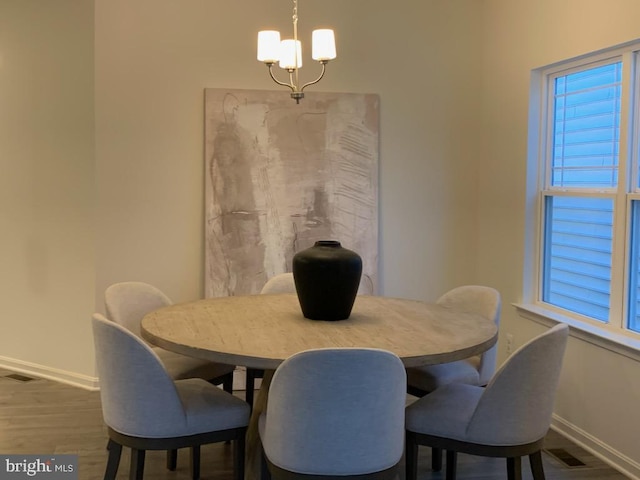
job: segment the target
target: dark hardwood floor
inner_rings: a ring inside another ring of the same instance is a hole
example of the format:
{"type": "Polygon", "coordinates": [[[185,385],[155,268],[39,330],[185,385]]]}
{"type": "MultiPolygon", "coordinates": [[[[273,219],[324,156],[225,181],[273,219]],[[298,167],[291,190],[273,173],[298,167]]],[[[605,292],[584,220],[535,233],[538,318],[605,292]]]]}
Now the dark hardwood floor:
{"type": "MultiPolygon", "coordinates": [[[[82,389],[42,379],[22,381],[9,377],[13,372],[0,369],[0,454],[36,454],[41,455],[60,454],[77,454],[79,461],[79,479],[84,480],[102,480],[107,457],[106,444],[106,430],[102,421],[99,393],[86,391],[82,389]]],[[[578,467],[570,467],[546,452],[543,456],[547,480],[572,480],[579,479],[622,480],[626,477],[554,432],[549,433],[546,444],[547,449],[560,448],[586,465],[578,467]]],[[[459,455],[458,476],[459,480],[506,480],[506,468],[504,460],[459,455]]],[[[232,480],[232,465],[231,446],[222,443],[203,447],[202,454],[202,479],[232,480]]],[[[188,451],[180,451],[177,471],[171,472],[165,469],[165,456],[163,452],[148,452],[145,469],[145,479],[180,480],[189,478],[188,451]]],[[[419,461],[419,480],[444,479],[444,473],[430,472],[430,449],[421,447],[419,461]]],[[[124,448],[118,478],[126,480],[128,473],[129,452],[124,448]]],[[[523,479],[531,479],[527,461],[523,461],[523,479]]]]}

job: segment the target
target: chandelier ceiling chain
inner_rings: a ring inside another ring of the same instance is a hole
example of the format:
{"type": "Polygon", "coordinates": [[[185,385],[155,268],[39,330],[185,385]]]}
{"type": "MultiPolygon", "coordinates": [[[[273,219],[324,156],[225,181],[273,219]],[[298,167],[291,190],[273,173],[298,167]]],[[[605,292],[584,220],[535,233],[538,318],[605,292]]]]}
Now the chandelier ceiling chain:
{"type": "MultiPolygon", "coordinates": [[[[293,16],[292,14],[293,32],[294,46],[298,49],[298,0],[293,0],[293,16]]],[[[291,81],[289,82],[294,85],[299,85],[299,69],[302,65],[298,65],[298,56],[297,51],[294,57],[295,61],[295,82],[291,81]]],[[[299,99],[296,99],[296,102],[299,103],[299,99]]]]}
{"type": "Polygon", "coordinates": [[[318,29],[313,31],[312,38],[312,58],[320,63],[322,68],[320,75],[312,81],[300,86],[299,75],[299,70],[302,66],[302,48],[301,43],[298,39],[298,0],[293,0],[293,12],[292,16],[293,30],[293,40],[280,40],[280,32],[271,30],[262,31],[258,32],[258,60],[264,62],[268,67],[270,76],[275,83],[287,87],[291,90],[291,96],[298,104],[304,96],[303,90],[310,85],[318,83],[324,76],[327,63],[336,57],[335,40],[333,29],[318,29]],[[277,61],[280,67],[288,71],[289,77],[289,83],[278,80],[274,75],[273,67],[277,61]]]}
{"type": "Polygon", "coordinates": [[[296,32],[297,28],[298,14],[298,4],[297,0],[293,0],[293,12],[292,19],[294,27],[294,38],[298,39],[297,38],[296,32]]]}

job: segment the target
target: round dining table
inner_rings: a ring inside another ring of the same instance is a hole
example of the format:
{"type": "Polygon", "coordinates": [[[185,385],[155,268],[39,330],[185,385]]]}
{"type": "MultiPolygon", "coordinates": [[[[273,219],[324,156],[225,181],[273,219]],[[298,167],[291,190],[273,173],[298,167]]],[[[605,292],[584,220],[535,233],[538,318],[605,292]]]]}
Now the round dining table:
{"type": "Polygon", "coordinates": [[[172,351],[207,360],[259,369],[274,369],[289,356],[307,349],[356,347],[385,349],[395,353],[407,367],[411,367],[450,362],[470,357],[489,349],[497,340],[497,327],[493,321],[476,314],[457,311],[437,304],[398,298],[359,295],[356,299],[350,316],[347,320],[331,321],[310,320],[303,317],[296,294],[275,294],[219,297],[168,306],[149,313],[142,320],[141,329],[142,337],[153,344],[172,351]]]}
{"type": "Polygon", "coordinates": [[[266,370],[253,410],[247,436],[247,453],[246,478],[253,480],[259,476],[260,444],[257,425],[260,413],[266,409],[268,389],[272,373],[285,359],[298,352],[311,349],[356,347],[384,349],[395,353],[407,368],[456,361],[482,353],[495,344],[498,332],[496,324],[491,320],[476,314],[456,310],[436,304],[407,299],[361,295],[357,296],[350,317],[339,321],[325,321],[311,320],[303,317],[296,294],[275,294],[220,297],[167,306],[147,314],[141,322],[141,336],[153,344],[174,352],[212,361],[266,370]]]}

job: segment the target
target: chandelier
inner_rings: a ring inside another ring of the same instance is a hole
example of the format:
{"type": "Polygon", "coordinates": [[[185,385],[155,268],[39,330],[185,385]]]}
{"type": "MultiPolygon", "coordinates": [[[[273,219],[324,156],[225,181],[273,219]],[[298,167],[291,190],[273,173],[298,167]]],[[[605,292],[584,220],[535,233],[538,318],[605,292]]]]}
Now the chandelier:
{"type": "Polygon", "coordinates": [[[324,76],[327,63],[336,57],[335,39],[333,29],[317,29],[312,32],[312,58],[320,63],[322,67],[320,75],[314,80],[300,86],[299,70],[302,66],[302,46],[298,38],[297,26],[298,22],[298,0],[293,0],[293,39],[280,40],[280,32],[272,30],[259,31],[258,38],[257,59],[262,62],[268,67],[270,76],[277,84],[287,87],[291,90],[291,96],[298,104],[304,96],[304,89],[309,86],[318,83],[324,76]],[[273,67],[277,61],[281,68],[287,70],[289,77],[289,83],[277,79],[274,74],[273,67]]]}

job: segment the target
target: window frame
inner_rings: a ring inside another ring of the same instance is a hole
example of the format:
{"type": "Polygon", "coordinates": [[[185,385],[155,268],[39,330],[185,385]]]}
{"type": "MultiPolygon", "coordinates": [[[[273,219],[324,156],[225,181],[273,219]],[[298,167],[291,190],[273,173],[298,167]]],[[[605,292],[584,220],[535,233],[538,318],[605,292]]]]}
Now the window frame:
{"type": "Polygon", "coordinates": [[[532,70],[530,83],[527,182],[526,242],[525,249],[523,302],[514,304],[522,316],[549,325],[560,321],[571,325],[584,339],[640,360],[640,333],[626,329],[629,305],[627,291],[630,282],[629,271],[631,264],[631,227],[632,201],[640,201],[640,163],[639,156],[640,104],[636,101],[640,96],[640,40],[621,45],[532,70]],[[618,174],[618,187],[595,188],[551,186],[553,139],[553,131],[550,127],[554,112],[553,82],[557,77],[618,61],[622,62],[618,174]],[[614,199],[609,322],[605,323],[561,308],[542,301],[544,256],[545,200],[549,196],[574,195],[614,199]]]}

